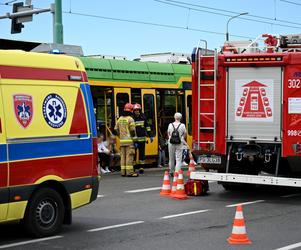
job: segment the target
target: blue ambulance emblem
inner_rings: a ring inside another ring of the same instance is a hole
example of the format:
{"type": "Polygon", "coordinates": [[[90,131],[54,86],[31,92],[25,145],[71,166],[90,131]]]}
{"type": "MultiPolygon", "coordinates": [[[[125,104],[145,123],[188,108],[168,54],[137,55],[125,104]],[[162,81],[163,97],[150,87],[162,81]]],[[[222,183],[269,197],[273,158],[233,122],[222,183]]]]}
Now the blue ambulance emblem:
{"type": "Polygon", "coordinates": [[[67,118],[67,110],[66,105],[63,99],[58,94],[52,93],[48,95],[47,95],[43,102],[43,115],[45,120],[50,127],[54,128],[58,128],[62,127],[65,123],[67,118]]]}

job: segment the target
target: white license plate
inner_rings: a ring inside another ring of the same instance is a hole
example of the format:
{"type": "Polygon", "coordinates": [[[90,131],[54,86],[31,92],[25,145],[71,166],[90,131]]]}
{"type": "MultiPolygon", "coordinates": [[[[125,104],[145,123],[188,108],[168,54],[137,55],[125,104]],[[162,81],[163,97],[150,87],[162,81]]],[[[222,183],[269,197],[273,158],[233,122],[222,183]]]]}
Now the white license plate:
{"type": "Polygon", "coordinates": [[[199,163],[210,164],[221,164],[221,157],[219,156],[210,156],[212,157],[204,156],[200,156],[199,159],[199,163]]]}

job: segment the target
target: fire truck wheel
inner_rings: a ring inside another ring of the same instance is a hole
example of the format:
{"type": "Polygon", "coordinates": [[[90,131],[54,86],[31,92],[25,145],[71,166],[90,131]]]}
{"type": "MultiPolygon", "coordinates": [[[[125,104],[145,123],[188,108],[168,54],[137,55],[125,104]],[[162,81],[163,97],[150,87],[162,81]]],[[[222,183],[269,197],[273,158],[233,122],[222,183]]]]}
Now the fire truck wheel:
{"type": "Polygon", "coordinates": [[[29,234],[34,237],[43,237],[52,235],[58,232],[61,228],[63,222],[65,209],[63,201],[59,193],[53,189],[49,188],[42,188],[35,192],[28,204],[26,209],[25,216],[23,222],[26,229],[29,234]]]}

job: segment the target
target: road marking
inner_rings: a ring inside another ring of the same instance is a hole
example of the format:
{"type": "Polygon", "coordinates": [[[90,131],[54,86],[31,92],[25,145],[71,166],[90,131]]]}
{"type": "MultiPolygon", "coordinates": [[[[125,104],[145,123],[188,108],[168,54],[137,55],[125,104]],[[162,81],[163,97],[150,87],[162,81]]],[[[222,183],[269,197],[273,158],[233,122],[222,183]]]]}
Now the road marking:
{"type": "Polygon", "coordinates": [[[294,193],[296,194],[292,194],[280,196],[282,198],[288,198],[292,197],[299,196],[301,195],[301,193],[294,193]]]}
{"type": "Polygon", "coordinates": [[[159,219],[167,219],[177,217],[189,215],[194,214],[202,213],[210,211],[210,209],[205,209],[207,210],[200,210],[188,212],[184,213],[171,215],[162,217],[159,219]]]}
{"type": "Polygon", "coordinates": [[[43,238],[39,239],[31,240],[15,243],[3,245],[0,245],[0,249],[3,249],[13,247],[29,244],[45,241],[61,238],[63,238],[63,236],[53,236],[51,237],[43,238]]]}
{"type": "Polygon", "coordinates": [[[124,193],[134,193],[145,192],[150,191],[159,190],[163,187],[151,187],[153,188],[138,189],[134,190],[124,191],[124,193]]]}
{"type": "Polygon", "coordinates": [[[255,200],[257,201],[252,201],[248,202],[240,203],[228,205],[225,207],[234,207],[238,205],[246,205],[258,203],[264,202],[266,200],[255,200]]]}
{"type": "Polygon", "coordinates": [[[208,183],[216,183],[218,181],[208,181],[208,183]]]}
{"type": "Polygon", "coordinates": [[[94,232],[106,230],[111,229],[122,227],[133,225],[144,223],[144,221],[136,221],[132,222],[121,224],[114,225],[98,228],[87,230],[87,232],[94,232]]]}
{"type": "Polygon", "coordinates": [[[101,198],[105,197],[105,195],[97,195],[97,198],[101,198]]]}
{"type": "Polygon", "coordinates": [[[280,248],[274,250],[288,250],[295,249],[299,247],[301,247],[301,242],[300,242],[298,243],[297,243],[290,245],[280,248]]]}

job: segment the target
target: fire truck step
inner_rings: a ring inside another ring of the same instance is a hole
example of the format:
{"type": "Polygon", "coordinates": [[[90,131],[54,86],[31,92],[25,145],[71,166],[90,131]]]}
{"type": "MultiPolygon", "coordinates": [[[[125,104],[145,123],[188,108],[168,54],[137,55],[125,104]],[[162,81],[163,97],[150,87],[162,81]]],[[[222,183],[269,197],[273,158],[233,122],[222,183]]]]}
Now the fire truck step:
{"type": "Polygon", "coordinates": [[[216,70],[212,69],[204,69],[200,70],[200,72],[214,72],[216,70]]]}
{"type": "Polygon", "coordinates": [[[211,130],[215,129],[215,127],[200,127],[201,130],[211,130]]]}
{"type": "Polygon", "coordinates": [[[212,84],[200,84],[201,87],[214,87],[216,85],[212,84]]]}

